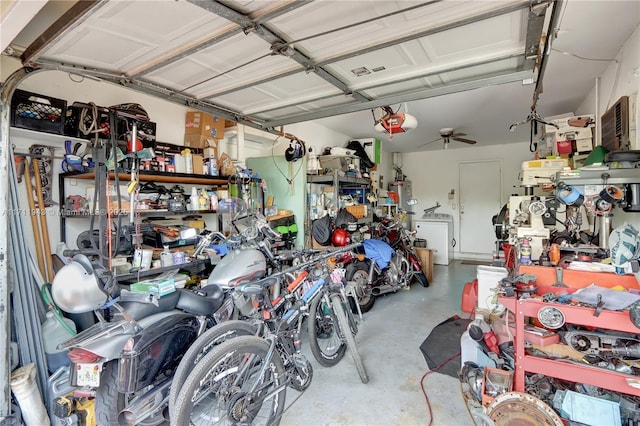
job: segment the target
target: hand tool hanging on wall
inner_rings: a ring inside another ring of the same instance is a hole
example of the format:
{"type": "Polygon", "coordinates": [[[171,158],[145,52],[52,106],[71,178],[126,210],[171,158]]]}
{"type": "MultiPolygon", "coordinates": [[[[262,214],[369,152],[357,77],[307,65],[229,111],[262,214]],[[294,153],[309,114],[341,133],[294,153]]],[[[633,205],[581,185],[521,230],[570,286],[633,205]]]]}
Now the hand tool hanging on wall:
{"type": "Polygon", "coordinates": [[[43,195],[43,191],[40,170],[40,160],[34,158],[32,161],[34,172],[36,187],[36,192],[38,200],[38,205],[40,213],[40,226],[42,231],[42,235],[44,250],[46,271],[45,278],[49,283],[53,278],[55,274],[54,273],[52,264],[50,243],[48,226],[46,216],[46,207],[43,195]]]}
{"type": "Polygon", "coordinates": [[[51,197],[52,192],[53,170],[53,163],[55,147],[43,145],[33,145],[29,147],[30,158],[35,159],[39,159],[39,179],[41,183],[44,203],[44,207],[49,207],[55,204],[51,197]]]}
{"type": "Polygon", "coordinates": [[[42,276],[46,277],[46,270],[43,253],[43,249],[38,218],[36,214],[36,209],[33,196],[34,194],[30,170],[31,164],[27,164],[24,168],[25,178],[25,183],[27,191],[27,197],[29,208],[29,210],[34,238],[37,258],[39,269],[42,276]]]}

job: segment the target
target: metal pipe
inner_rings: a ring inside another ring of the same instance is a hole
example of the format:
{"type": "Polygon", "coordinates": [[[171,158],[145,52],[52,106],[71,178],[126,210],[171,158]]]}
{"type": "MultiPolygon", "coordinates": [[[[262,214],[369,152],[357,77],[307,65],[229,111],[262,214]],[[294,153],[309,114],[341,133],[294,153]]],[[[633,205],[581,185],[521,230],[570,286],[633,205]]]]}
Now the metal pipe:
{"type": "Polygon", "coordinates": [[[601,145],[601,119],[599,111],[600,111],[599,102],[600,104],[600,78],[599,76],[595,78],[595,104],[594,108],[595,124],[594,130],[595,128],[594,143],[596,145],[601,145]]]}
{"type": "MultiPolygon", "coordinates": [[[[47,382],[48,374],[43,346],[40,336],[42,335],[38,305],[39,295],[35,290],[35,286],[28,262],[29,251],[25,241],[21,236],[25,234],[21,214],[10,215],[9,227],[11,242],[9,254],[14,266],[15,283],[14,296],[14,314],[16,318],[14,322],[19,339],[20,351],[20,357],[23,365],[33,362],[37,368],[37,379],[44,400],[47,401],[47,382]]],[[[9,177],[10,211],[17,212],[21,211],[18,195],[17,179],[13,161],[9,166],[9,177]]]]}
{"type": "MultiPolygon", "coordinates": [[[[0,220],[0,347],[5,349],[0,350],[0,418],[8,417],[11,413],[10,364],[11,366],[10,354],[8,350],[10,341],[10,320],[15,313],[10,311],[10,296],[8,280],[8,271],[9,257],[8,253],[9,235],[9,223],[10,215],[1,215],[0,220]]],[[[38,69],[22,68],[17,70],[5,79],[4,83],[0,88],[0,148],[0,185],[9,189],[9,168],[12,161],[10,149],[10,116],[11,110],[10,105],[13,94],[17,86],[29,75],[42,71],[38,69]]],[[[0,197],[0,211],[8,212],[9,191],[2,191],[0,197]]],[[[43,376],[40,373],[38,377],[41,388],[46,382],[43,376]]],[[[40,362],[38,371],[42,372],[40,362]]]]}

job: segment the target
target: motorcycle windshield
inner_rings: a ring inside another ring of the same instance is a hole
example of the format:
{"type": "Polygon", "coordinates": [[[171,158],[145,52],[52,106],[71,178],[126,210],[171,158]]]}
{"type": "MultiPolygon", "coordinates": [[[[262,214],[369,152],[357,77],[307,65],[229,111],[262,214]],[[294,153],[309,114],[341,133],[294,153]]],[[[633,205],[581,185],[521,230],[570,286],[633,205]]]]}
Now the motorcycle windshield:
{"type": "Polygon", "coordinates": [[[381,240],[373,239],[367,239],[363,241],[366,257],[374,260],[381,269],[383,269],[387,267],[392,256],[394,252],[394,250],[390,245],[385,242],[381,240]]]}

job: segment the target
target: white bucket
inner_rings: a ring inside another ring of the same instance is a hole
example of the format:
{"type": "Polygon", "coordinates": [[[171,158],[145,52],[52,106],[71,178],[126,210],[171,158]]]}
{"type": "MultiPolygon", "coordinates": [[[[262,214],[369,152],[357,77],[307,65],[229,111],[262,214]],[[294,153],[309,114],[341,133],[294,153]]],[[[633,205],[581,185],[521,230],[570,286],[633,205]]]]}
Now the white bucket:
{"type": "Polygon", "coordinates": [[[35,379],[36,377],[36,367],[33,362],[15,370],[11,376],[11,388],[20,407],[24,421],[27,426],[50,426],[50,421],[35,379]]]}
{"type": "Polygon", "coordinates": [[[498,267],[479,265],[477,268],[478,290],[478,302],[477,307],[481,310],[485,310],[502,312],[505,309],[503,305],[493,302],[492,300],[495,294],[492,290],[498,287],[498,283],[504,278],[508,276],[508,270],[503,267],[498,267]]]}

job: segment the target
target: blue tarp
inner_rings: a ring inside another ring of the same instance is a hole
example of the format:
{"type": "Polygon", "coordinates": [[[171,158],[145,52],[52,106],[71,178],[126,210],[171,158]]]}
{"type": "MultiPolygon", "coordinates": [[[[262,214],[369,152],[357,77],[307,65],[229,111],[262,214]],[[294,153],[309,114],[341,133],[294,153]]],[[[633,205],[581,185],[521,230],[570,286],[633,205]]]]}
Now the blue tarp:
{"type": "Polygon", "coordinates": [[[385,242],[381,240],[373,239],[368,239],[363,241],[363,245],[365,250],[366,257],[375,260],[379,267],[383,269],[387,267],[392,256],[394,252],[394,250],[390,245],[385,242]]]}

